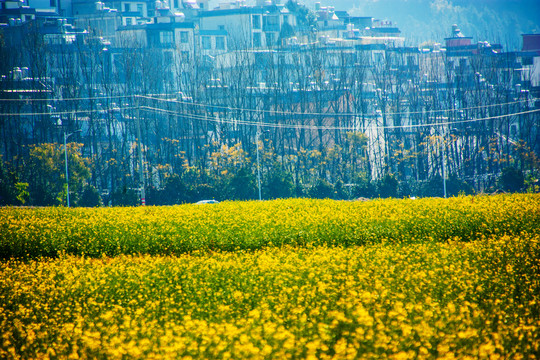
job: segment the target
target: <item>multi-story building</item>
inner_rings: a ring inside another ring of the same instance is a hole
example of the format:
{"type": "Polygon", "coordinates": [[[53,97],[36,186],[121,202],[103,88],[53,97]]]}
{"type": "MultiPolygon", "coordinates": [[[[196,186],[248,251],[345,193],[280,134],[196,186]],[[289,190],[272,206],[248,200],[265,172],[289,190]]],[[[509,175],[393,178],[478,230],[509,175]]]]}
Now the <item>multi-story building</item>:
{"type": "Polygon", "coordinates": [[[36,8],[31,8],[23,2],[16,0],[7,0],[0,3],[0,25],[3,27],[12,26],[16,25],[35,19],[36,15],[36,8]]]}
{"type": "Polygon", "coordinates": [[[523,44],[520,56],[522,68],[520,68],[522,81],[529,85],[526,87],[532,87],[536,94],[539,92],[540,82],[540,34],[522,34],[523,44]]]}
{"type": "MultiPolygon", "coordinates": [[[[222,32],[220,33],[215,33],[217,37],[227,34],[228,48],[234,49],[247,48],[270,48],[280,45],[282,40],[292,35],[293,30],[296,25],[296,19],[285,6],[273,4],[262,6],[249,7],[245,6],[238,6],[234,4],[221,4],[220,8],[215,10],[201,12],[198,18],[201,31],[222,32]]],[[[209,39],[204,41],[208,44],[213,41],[209,39]]],[[[223,40],[214,39],[215,42],[223,40]]]]}
{"type": "MultiPolygon", "coordinates": [[[[70,17],[72,13],[71,0],[2,0],[0,3],[0,11],[4,14],[11,14],[16,16],[17,12],[23,16],[28,14],[27,11],[35,11],[43,13],[55,14],[62,17],[70,17]]],[[[21,20],[24,21],[31,20],[22,16],[21,20]]]]}
{"type": "Polygon", "coordinates": [[[27,35],[33,32],[37,32],[42,37],[45,44],[55,45],[70,44],[74,42],[79,37],[85,34],[84,30],[76,27],[71,24],[72,19],[65,16],[64,14],[71,10],[71,2],[49,1],[32,1],[31,7],[28,0],[19,0],[15,1],[7,0],[0,3],[0,29],[4,34],[4,40],[11,45],[15,45],[29,39],[27,39],[27,35]]]}

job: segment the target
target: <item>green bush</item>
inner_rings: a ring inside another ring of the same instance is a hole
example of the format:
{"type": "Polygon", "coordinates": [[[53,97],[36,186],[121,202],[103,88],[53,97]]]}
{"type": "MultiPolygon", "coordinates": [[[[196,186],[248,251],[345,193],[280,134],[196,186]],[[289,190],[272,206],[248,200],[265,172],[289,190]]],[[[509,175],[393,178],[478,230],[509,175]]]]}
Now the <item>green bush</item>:
{"type": "Polygon", "coordinates": [[[88,207],[95,207],[102,206],[102,200],[100,195],[98,191],[94,186],[90,185],[86,185],[81,196],[81,197],[77,203],[77,206],[88,207]]]}
{"type": "Polygon", "coordinates": [[[514,167],[507,167],[503,169],[498,181],[501,189],[507,192],[518,192],[523,190],[525,183],[525,179],[524,175],[522,171],[514,167]]]}
{"type": "Polygon", "coordinates": [[[312,187],[310,188],[308,193],[310,198],[319,199],[334,199],[335,197],[335,192],[334,187],[332,184],[325,180],[321,179],[312,187]]]}

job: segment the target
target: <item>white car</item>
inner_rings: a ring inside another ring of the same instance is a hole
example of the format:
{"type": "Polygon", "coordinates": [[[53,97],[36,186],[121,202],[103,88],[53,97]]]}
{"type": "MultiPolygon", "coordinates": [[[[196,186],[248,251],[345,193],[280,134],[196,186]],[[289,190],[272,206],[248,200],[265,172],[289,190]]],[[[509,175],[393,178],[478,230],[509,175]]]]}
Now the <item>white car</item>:
{"type": "Polygon", "coordinates": [[[197,205],[206,204],[216,204],[220,202],[216,200],[201,200],[196,203],[197,205]]]}

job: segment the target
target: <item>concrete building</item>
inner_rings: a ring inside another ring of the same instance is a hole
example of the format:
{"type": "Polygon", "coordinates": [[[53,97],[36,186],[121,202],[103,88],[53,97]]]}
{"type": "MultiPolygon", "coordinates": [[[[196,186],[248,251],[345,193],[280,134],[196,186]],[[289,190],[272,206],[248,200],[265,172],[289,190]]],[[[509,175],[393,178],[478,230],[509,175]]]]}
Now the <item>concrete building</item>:
{"type": "Polygon", "coordinates": [[[535,92],[538,96],[540,84],[540,34],[522,34],[523,43],[520,56],[522,68],[521,66],[521,78],[523,82],[528,83],[529,86],[535,88],[535,92]]]}
{"type": "Polygon", "coordinates": [[[487,42],[481,41],[475,44],[472,43],[472,37],[468,37],[464,35],[455,23],[452,27],[451,37],[445,38],[445,48],[448,56],[468,56],[484,52],[498,53],[502,51],[502,46],[499,44],[491,44],[487,42]]]}
{"type": "Polygon", "coordinates": [[[229,48],[239,49],[240,48],[268,48],[280,45],[282,40],[292,35],[291,31],[296,25],[296,19],[285,6],[274,5],[250,7],[229,4],[224,8],[220,7],[219,9],[201,12],[199,16],[200,31],[226,31],[228,38],[229,48]]]}

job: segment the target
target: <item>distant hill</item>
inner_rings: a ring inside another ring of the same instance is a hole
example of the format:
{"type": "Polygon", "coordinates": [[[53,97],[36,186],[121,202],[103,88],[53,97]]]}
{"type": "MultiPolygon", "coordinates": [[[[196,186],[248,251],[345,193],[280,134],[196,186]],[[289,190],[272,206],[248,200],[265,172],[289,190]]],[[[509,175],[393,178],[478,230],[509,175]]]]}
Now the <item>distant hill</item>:
{"type": "MultiPolygon", "coordinates": [[[[387,19],[396,23],[401,30],[409,45],[417,45],[426,41],[444,42],[444,38],[449,36],[452,24],[457,24],[466,36],[472,36],[474,41],[488,41],[494,43],[501,43],[506,50],[516,50],[521,48],[521,33],[540,33],[540,0],[390,0],[320,0],[322,6],[333,6],[337,9],[348,10],[351,15],[364,16],[370,16],[380,19],[387,19]]],[[[306,5],[313,7],[316,0],[305,0],[306,5]]]]}

